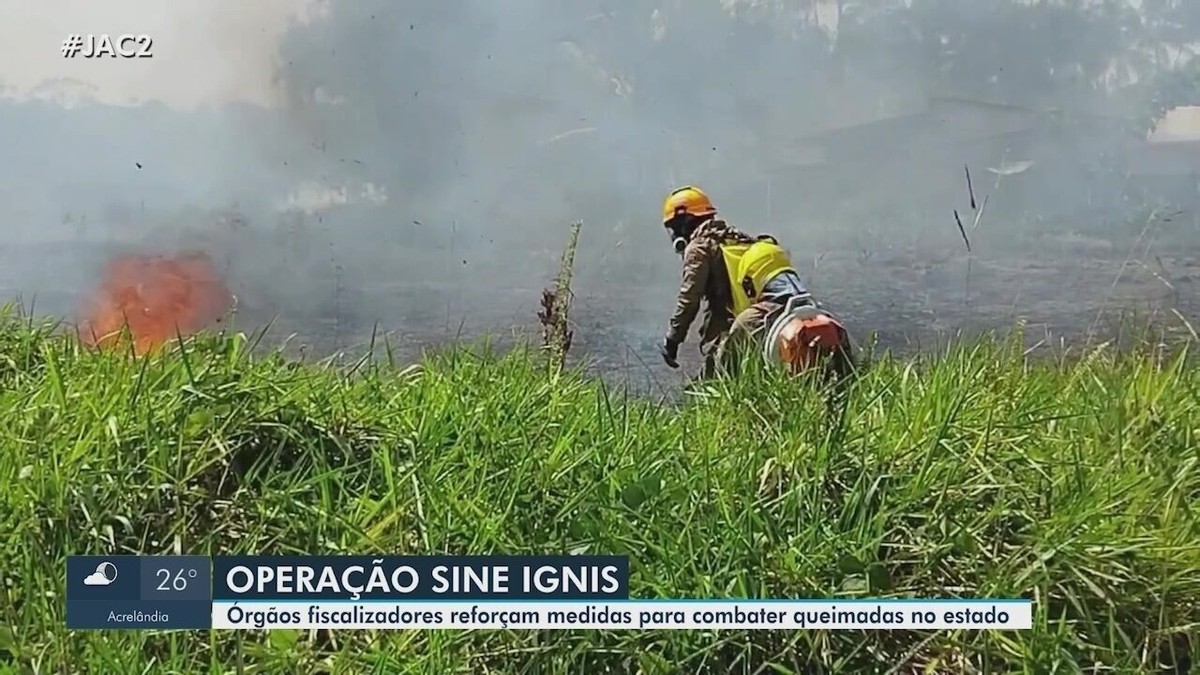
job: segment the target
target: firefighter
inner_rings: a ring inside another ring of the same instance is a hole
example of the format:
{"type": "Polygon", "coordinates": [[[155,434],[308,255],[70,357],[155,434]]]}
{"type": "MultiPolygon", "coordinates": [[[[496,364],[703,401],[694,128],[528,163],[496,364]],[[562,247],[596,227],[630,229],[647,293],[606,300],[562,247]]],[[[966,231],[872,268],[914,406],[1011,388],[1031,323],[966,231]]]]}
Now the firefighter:
{"type": "Polygon", "coordinates": [[[659,347],[663,359],[672,368],[678,368],[678,350],[703,303],[706,312],[699,333],[701,351],[705,358],[703,377],[711,377],[719,367],[725,370],[736,366],[737,359],[747,346],[752,346],[790,299],[797,296],[797,304],[815,304],[798,274],[793,268],[787,254],[773,237],[765,235],[753,237],[731,226],[719,217],[713,203],[703,191],[694,186],[684,186],[670,193],[663,205],[663,224],[675,250],[682,258],[682,279],[674,312],[668,330],[659,347]]]}

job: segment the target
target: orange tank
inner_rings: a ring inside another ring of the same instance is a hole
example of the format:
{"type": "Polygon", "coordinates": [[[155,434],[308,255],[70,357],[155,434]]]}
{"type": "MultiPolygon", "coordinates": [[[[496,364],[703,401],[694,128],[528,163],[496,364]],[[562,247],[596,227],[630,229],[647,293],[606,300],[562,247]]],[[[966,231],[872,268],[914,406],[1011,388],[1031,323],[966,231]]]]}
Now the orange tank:
{"type": "Polygon", "coordinates": [[[822,313],[809,317],[793,317],[779,331],[777,341],[778,353],[780,358],[794,375],[814,367],[823,357],[835,356],[840,351],[845,352],[848,348],[847,334],[843,326],[831,316],[822,313]]]}

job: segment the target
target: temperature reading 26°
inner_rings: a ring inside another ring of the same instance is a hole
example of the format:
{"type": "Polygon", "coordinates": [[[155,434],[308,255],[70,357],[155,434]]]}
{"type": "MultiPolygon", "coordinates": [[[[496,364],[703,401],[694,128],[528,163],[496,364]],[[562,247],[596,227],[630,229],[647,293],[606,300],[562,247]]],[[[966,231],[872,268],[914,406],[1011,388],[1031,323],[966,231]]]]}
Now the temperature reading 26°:
{"type": "Polygon", "coordinates": [[[194,580],[197,576],[197,570],[193,568],[175,570],[174,575],[170,570],[164,569],[159,569],[154,573],[160,580],[156,590],[160,591],[183,591],[189,586],[189,580],[194,580]]]}

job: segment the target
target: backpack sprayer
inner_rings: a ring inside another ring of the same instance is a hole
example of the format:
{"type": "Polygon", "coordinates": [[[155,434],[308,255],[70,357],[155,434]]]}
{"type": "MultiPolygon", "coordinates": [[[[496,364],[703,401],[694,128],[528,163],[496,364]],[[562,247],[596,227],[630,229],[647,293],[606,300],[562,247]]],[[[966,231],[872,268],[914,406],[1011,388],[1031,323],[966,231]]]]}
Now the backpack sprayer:
{"type": "Polygon", "coordinates": [[[762,347],[762,354],[767,365],[786,364],[795,374],[816,365],[818,357],[829,355],[849,359],[854,351],[854,345],[848,333],[835,315],[819,307],[809,294],[790,297],[783,310],[771,323],[762,347]]]}

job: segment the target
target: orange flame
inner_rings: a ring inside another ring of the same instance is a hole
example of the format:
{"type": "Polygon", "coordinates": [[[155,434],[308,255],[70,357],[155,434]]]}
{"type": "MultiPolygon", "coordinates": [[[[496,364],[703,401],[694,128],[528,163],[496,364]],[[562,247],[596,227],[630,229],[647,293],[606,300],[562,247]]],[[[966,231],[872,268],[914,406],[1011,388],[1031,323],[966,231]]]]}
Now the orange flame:
{"type": "Polygon", "coordinates": [[[126,327],[136,353],[142,354],[155,349],[177,336],[194,333],[221,319],[232,306],[233,297],[216,273],[208,257],[201,253],[187,253],[179,256],[135,255],[121,257],[108,264],[101,285],[91,300],[83,327],[81,338],[90,346],[107,347],[116,345],[126,327]]]}

